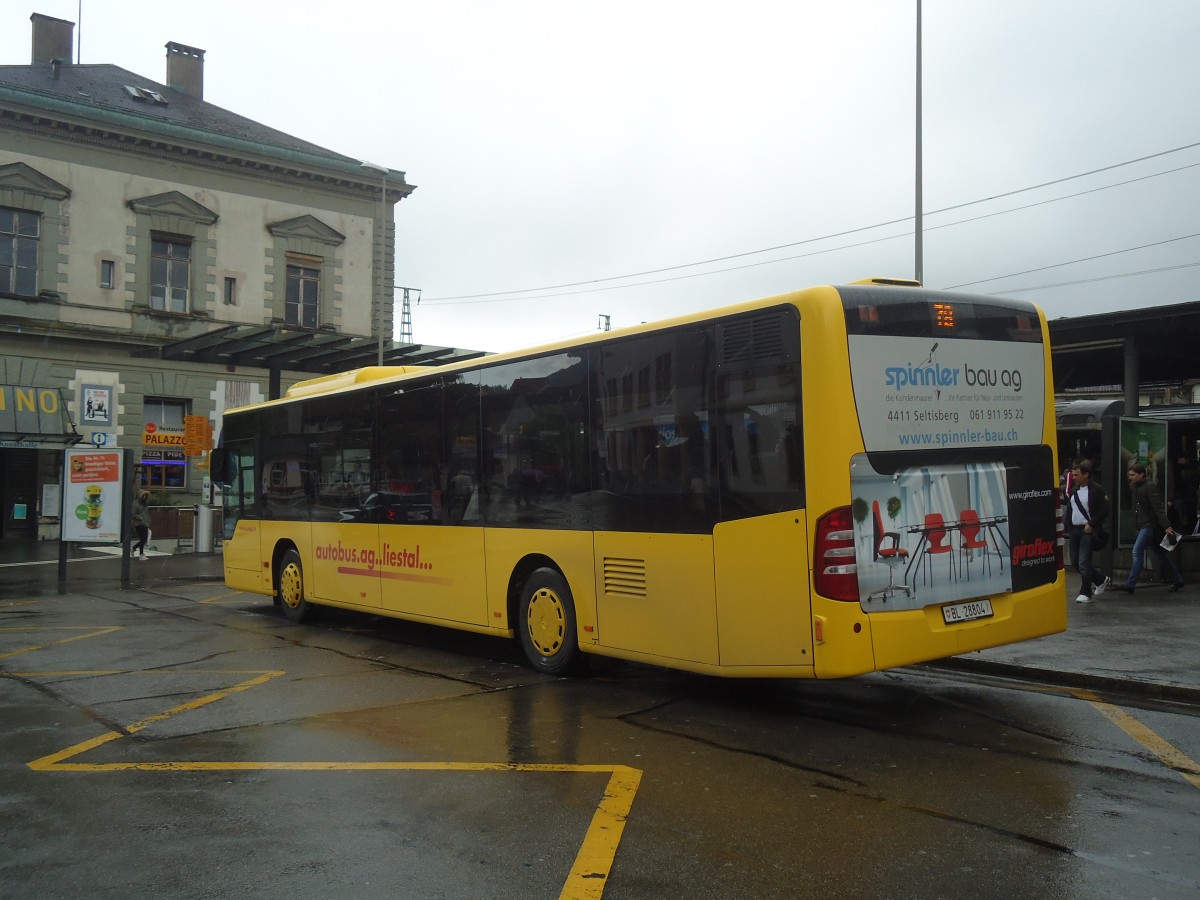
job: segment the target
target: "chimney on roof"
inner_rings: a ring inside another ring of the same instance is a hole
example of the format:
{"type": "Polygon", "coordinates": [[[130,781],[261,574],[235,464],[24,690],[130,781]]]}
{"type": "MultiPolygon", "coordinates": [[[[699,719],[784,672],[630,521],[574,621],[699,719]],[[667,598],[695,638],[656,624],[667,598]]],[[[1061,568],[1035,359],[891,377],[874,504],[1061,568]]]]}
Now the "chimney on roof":
{"type": "Polygon", "coordinates": [[[56,61],[68,65],[72,64],[73,36],[75,23],[36,13],[31,15],[32,29],[32,46],[31,65],[51,64],[56,61]]]}
{"type": "Polygon", "coordinates": [[[167,53],[167,70],[166,81],[167,85],[197,99],[203,99],[203,86],[204,50],[169,41],[166,45],[167,53]]]}

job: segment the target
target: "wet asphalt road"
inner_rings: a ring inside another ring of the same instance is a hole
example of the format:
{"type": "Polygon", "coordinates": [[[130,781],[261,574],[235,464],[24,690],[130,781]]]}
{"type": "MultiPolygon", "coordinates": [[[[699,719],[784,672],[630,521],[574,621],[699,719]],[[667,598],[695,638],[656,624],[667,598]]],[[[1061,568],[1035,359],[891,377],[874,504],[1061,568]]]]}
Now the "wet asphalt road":
{"type": "Polygon", "coordinates": [[[265,598],[231,592],[216,582],[171,581],[131,589],[74,579],[70,594],[9,589],[0,598],[0,897],[607,897],[1025,897],[1194,897],[1200,887],[1200,769],[1200,720],[1193,709],[915,668],[837,683],[726,682],[603,661],[589,679],[548,679],[524,667],[515,644],[337,611],[305,627],[284,622],[265,598]]]}

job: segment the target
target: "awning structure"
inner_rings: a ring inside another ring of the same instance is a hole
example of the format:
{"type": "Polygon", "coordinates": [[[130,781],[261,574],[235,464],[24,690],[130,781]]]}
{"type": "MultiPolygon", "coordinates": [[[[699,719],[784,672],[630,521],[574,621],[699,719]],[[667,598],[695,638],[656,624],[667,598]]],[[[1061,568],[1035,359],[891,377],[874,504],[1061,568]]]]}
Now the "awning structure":
{"type": "Polygon", "coordinates": [[[56,446],[70,446],[82,440],[70,418],[60,388],[5,384],[0,386],[0,448],[26,448],[33,449],[56,446]]]}
{"type": "Polygon", "coordinates": [[[1200,301],[1053,320],[1048,322],[1053,356],[1055,389],[1058,393],[1090,388],[1123,388],[1129,375],[1136,385],[1171,383],[1200,378],[1200,356],[1196,348],[1200,325],[1200,301]]]}
{"type": "MultiPolygon", "coordinates": [[[[285,370],[320,375],[326,375],[379,364],[379,341],[371,337],[341,335],[331,332],[307,330],[291,326],[230,325],[158,347],[142,349],[134,353],[134,357],[268,369],[271,373],[270,392],[272,398],[279,396],[279,373],[285,370]]],[[[385,341],[383,347],[383,365],[391,366],[440,365],[484,356],[484,352],[429,345],[385,341]]]]}
{"type": "Polygon", "coordinates": [[[82,435],[73,432],[56,434],[0,431],[0,449],[45,449],[72,446],[82,440],[82,435]]]}

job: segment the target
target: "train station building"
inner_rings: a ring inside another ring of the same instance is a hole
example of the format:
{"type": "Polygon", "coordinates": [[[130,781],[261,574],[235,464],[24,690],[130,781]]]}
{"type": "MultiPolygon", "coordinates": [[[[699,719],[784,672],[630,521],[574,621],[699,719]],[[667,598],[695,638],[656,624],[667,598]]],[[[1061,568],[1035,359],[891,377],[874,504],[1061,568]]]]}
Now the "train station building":
{"type": "Polygon", "coordinates": [[[389,365],[461,359],[460,350],[394,342],[394,206],[414,191],[403,172],[340,154],[233,113],[204,100],[205,50],[167,42],[162,81],[109,64],[79,64],[73,59],[74,23],[34,13],[30,60],[0,66],[0,509],[0,541],[57,539],[64,446],[134,449],[136,482],[151,491],[159,533],[174,526],[171,512],[209,501],[204,458],[185,453],[184,424],[198,420],[216,431],[224,409],[275,396],[296,380],[383,362],[389,365]]]}

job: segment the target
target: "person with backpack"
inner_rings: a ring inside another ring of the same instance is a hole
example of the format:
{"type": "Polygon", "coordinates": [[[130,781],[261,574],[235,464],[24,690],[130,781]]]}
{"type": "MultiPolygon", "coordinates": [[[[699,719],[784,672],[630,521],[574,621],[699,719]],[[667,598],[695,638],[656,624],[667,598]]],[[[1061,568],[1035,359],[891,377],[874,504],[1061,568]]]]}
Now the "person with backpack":
{"type": "Polygon", "coordinates": [[[1094,551],[1109,513],[1108,495],[1100,484],[1092,480],[1092,464],[1086,460],[1081,460],[1072,467],[1071,487],[1068,499],[1068,517],[1069,551],[1071,562],[1081,576],[1080,594],[1076,597],[1076,603],[1088,603],[1112,584],[1111,578],[1094,566],[1094,551]]]}

